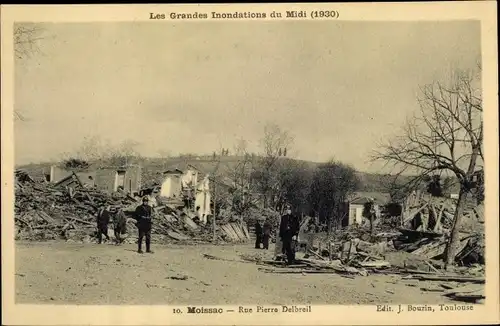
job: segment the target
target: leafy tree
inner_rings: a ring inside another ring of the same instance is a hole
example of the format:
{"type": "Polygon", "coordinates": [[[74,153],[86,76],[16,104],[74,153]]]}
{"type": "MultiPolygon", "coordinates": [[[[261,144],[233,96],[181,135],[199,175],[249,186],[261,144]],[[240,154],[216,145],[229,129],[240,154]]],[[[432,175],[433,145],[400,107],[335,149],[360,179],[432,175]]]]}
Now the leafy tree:
{"type": "Polygon", "coordinates": [[[320,165],[314,173],[310,189],[309,198],[312,210],[318,215],[321,220],[326,220],[328,225],[328,231],[330,231],[333,225],[337,228],[341,226],[342,221],[345,217],[345,209],[344,205],[348,198],[348,196],[358,189],[360,185],[360,181],[352,166],[333,160],[330,162],[320,165]]]}

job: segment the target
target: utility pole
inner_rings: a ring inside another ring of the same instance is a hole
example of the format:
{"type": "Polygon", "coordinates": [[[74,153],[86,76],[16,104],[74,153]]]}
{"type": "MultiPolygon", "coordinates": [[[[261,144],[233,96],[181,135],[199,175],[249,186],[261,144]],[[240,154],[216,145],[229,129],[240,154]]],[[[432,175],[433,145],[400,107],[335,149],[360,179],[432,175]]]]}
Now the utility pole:
{"type": "Polygon", "coordinates": [[[213,201],[213,219],[212,223],[213,229],[213,243],[215,243],[217,239],[216,230],[216,218],[217,214],[216,207],[217,194],[216,189],[216,177],[217,173],[220,163],[220,156],[217,156],[218,159],[215,167],[212,174],[213,178],[212,183],[213,181],[213,201]]]}
{"type": "Polygon", "coordinates": [[[215,179],[213,183],[214,185],[214,191],[213,204],[214,202],[212,222],[213,226],[213,242],[215,243],[217,238],[216,233],[216,221],[215,223],[216,215],[216,184],[215,179]]]}

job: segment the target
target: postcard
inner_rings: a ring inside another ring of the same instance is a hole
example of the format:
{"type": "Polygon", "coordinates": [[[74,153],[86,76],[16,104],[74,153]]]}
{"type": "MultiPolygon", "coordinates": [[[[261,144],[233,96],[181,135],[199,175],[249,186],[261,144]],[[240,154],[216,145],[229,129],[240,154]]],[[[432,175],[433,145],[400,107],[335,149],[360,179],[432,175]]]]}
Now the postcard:
{"type": "Polygon", "coordinates": [[[498,106],[497,4],[492,1],[463,1],[459,2],[256,4],[1,5],[2,139],[2,317],[5,325],[397,325],[494,324],[499,323],[498,106]]]}

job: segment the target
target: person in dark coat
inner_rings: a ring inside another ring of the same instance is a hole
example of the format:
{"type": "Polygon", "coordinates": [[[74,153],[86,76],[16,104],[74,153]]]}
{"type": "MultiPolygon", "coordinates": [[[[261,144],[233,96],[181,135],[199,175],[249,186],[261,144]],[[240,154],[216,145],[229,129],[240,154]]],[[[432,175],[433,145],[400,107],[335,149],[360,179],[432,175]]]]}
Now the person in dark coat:
{"type": "Polygon", "coordinates": [[[102,207],[97,213],[97,221],[98,243],[101,244],[102,242],[102,238],[103,234],[105,236],[107,241],[111,240],[108,234],[108,226],[110,221],[111,213],[109,207],[102,207]]]}
{"type": "Polygon", "coordinates": [[[113,221],[114,230],[115,238],[117,244],[121,244],[123,241],[122,235],[127,233],[127,228],[127,219],[122,209],[118,207],[117,211],[114,216],[113,221]]]}
{"type": "Polygon", "coordinates": [[[285,210],[285,214],[281,218],[280,228],[279,235],[283,244],[283,250],[286,255],[287,259],[287,264],[293,264],[295,260],[295,250],[292,243],[294,239],[298,236],[299,228],[299,222],[297,218],[291,214],[291,206],[287,206],[285,210]]]}
{"type": "Polygon", "coordinates": [[[137,226],[139,231],[138,246],[138,253],[143,253],[142,248],[142,241],[145,236],[146,250],[147,253],[152,253],[150,246],[151,240],[151,236],[152,220],[153,210],[151,206],[149,206],[149,201],[148,197],[143,197],[143,204],[137,207],[135,213],[137,221],[137,226]]]}
{"type": "Polygon", "coordinates": [[[256,237],[255,248],[257,249],[261,249],[260,245],[261,245],[263,239],[262,238],[262,233],[263,231],[262,226],[259,220],[257,220],[255,224],[255,233],[256,237]]]}
{"type": "Polygon", "coordinates": [[[270,222],[266,219],[266,220],[263,226],[262,233],[263,234],[262,239],[263,247],[266,251],[269,247],[269,241],[271,234],[272,230],[272,226],[270,222]]]}

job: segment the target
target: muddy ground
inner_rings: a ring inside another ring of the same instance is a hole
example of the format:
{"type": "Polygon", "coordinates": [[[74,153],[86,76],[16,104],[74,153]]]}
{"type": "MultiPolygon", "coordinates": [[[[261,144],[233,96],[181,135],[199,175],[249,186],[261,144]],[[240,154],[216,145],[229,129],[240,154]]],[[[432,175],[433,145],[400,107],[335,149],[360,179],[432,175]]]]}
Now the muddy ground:
{"type": "Polygon", "coordinates": [[[83,304],[206,304],[334,304],[429,303],[433,304],[451,302],[438,292],[428,292],[420,289],[433,283],[411,280],[403,280],[398,275],[383,275],[357,276],[353,279],[334,274],[273,274],[258,271],[259,265],[241,260],[240,255],[261,255],[271,259],[273,248],[268,251],[254,249],[251,244],[218,246],[210,245],[188,246],[170,245],[154,246],[154,254],[137,254],[135,244],[121,246],[56,242],[39,243],[16,242],[16,303],[83,304]],[[213,255],[230,261],[207,259],[203,254],[213,255]]]}

